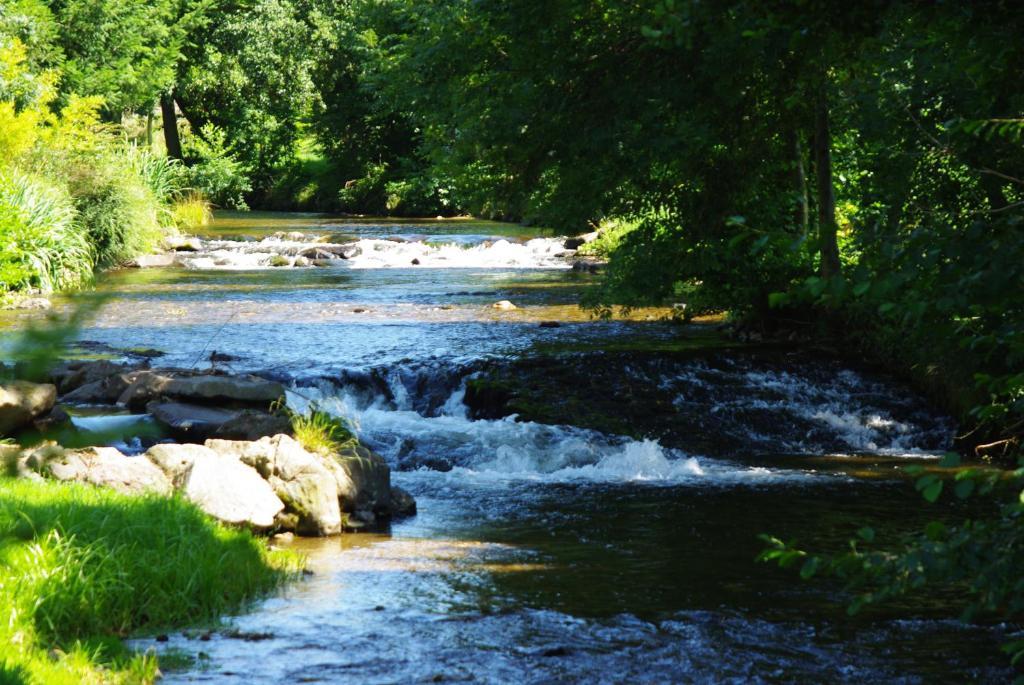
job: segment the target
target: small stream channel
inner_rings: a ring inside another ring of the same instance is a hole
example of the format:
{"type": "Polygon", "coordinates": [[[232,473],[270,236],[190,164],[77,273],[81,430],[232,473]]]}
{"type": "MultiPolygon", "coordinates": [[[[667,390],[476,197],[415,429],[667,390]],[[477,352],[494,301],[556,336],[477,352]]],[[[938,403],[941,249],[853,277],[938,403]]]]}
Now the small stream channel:
{"type": "Polygon", "coordinates": [[[669,446],[573,426],[517,422],[512,417],[472,420],[464,401],[467,380],[484,365],[527,352],[533,345],[672,338],[679,329],[655,320],[660,312],[638,311],[627,320],[592,321],[574,305],[593,277],[570,269],[558,239],[531,236],[521,228],[473,221],[394,222],[297,216],[223,216],[210,230],[204,249],[184,256],[180,267],[112,272],[101,284],[113,297],[81,338],[123,349],[145,347],[165,352],[160,364],[205,367],[212,351],[236,357],[229,368],[261,372],[291,383],[297,406],[309,399],[355,420],[362,438],[393,463],[395,482],[417,496],[420,514],[383,532],[292,543],[309,557],[312,574],[200,640],[194,631],[171,635],[167,643],[141,638],[134,645],[183,655],[189,667],[167,672],[165,682],[255,683],[558,682],[1000,682],[1010,677],[998,649],[1003,627],[965,627],[947,613],[896,608],[848,619],[840,590],[753,562],[762,531],[836,550],[861,526],[884,521],[907,530],[933,517],[901,476],[900,465],[933,458],[947,446],[954,427],[896,382],[827,358],[718,352],[714,359],[637,364],[629,372],[672,397],[682,425],[669,446]],[[292,259],[318,236],[359,241],[360,253],[319,267],[269,266],[275,255],[292,259]],[[515,302],[515,311],[493,309],[499,299],[515,302]]]}

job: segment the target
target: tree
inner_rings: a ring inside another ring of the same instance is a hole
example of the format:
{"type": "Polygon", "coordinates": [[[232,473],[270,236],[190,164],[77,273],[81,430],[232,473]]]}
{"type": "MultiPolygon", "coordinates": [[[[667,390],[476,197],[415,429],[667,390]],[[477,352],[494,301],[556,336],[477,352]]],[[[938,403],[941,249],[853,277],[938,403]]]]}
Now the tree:
{"type": "Polygon", "coordinates": [[[287,0],[256,0],[223,5],[215,22],[196,30],[191,43],[184,51],[173,93],[176,102],[196,132],[208,122],[227,132],[230,141],[252,174],[257,188],[267,188],[274,172],[293,157],[303,121],[312,108],[313,88],[310,76],[311,63],[310,44],[311,27],[298,7],[287,0]]]}

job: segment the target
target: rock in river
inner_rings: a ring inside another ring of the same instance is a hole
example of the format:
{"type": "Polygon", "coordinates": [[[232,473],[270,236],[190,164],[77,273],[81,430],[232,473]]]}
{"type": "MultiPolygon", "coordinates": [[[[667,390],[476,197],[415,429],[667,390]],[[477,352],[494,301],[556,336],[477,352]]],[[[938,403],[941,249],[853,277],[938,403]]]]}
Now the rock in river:
{"type": "Polygon", "coordinates": [[[284,509],[284,504],[277,496],[269,483],[252,467],[240,461],[236,455],[219,453],[205,446],[193,445],[158,445],[150,449],[146,456],[155,464],[168,469],[181,493],[206,513],[225,523],[247,526],[259,530],[269,529],[274,524],[276,515],[284,509]]]}
{"type": "Polygon", "coordinates": [[[390,471],[386,461],[379,455],[362,446],[357,446],[345,450],[333,456],[331,469],[335,477],[342,510],[346,512],[358,512],[363,511],[386,515],[390,514],[391,494],[390,471]]]}
{"type": "Polygon", "coordinates": [[[147,405],[147,410],[157,422],[165,426],[176,439],[189,442],[201,442],[214,437],[235,440],[255,440],[262,437],[291,432],[291,425],[288,417],[257,410],[231,410],[179,402],[152,402],[147,405]]]}
{"type": "Polygon", "coordinates": [[[38,384],[25,381],[14,381],[0,385],[0,436],[8,435],[17,429],[28,424],[35,418],[51,410],[56,402],[56,386],[49,384],[38,384]]]}
{"type": "Polygon", "coordinates": [[[170,267],[178,265],[178,257],[173,253],[165,253],[161,254],[141,255],[129,262],[129,266],[140,268],[151,268],[170,267]]]}
{"type": "Polygon", "coordinates": [[[417,505],[415,500],[412,495],[403,489],[393,485],[390,492],[390,507],[392,516],[398,518],[412,516],[417,513],[417,505]]]}
{"type": "Polygon", "coordinates": [[[233,376],[206,374],[187,375],[173,370],[139,372],[133,383],[118,398],[117,403],[138,410],[157,397],[170,397],[188,402],[234,402],[266,407],[284,395],[284,387],[279,383],[249,375],[233,376]]]}
{"type": "Polygon", "coordinates": [[[287,435],[279,435],[272,437],[266,437],[254,442],[221,440],[208,440],[206,446],[219,454],[232,455],[253,468],[267,481],[285,505],[285,512],[296,515],[295,529],[299,534],[322,536],[340,533],[342,522],[336,480],[324,462],[325,458],[307,451],[296,441],[287,435]]]}

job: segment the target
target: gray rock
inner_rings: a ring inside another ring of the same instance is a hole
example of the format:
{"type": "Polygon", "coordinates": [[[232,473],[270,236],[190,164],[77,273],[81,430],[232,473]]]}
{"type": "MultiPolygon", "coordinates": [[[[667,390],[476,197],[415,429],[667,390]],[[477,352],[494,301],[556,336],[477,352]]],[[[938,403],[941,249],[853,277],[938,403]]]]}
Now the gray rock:
{"type": "Polygon", "coordinates": [[[1,310],[47,310],[52,307],[52,303],[47,297],[37,296],[16,296],[5,300],[0,306],[1,310]]]}
{"type": "Polygon", "coordinates": [[[241,410],[233,417],[216,429],[211,437],[229,440],[257,440],[261,438],[284,434],[289,436],[292,432],[291,421],[284,415],[255,410],[241,410]]]}
{"type": "Polygon", "coordinates": [[[162,471],[169,479],[177,490],[183,486],[185,477],[189,472],[197,456],[207,454],[206,448],[200,445],[192,444],[164,444],[153,445],[143,456],[150,461],[162,471]]]}
{"type": "Polygon", "coordinates": [[[311,260],[333,260],[338,259],[338,253],[335,248],[341,249],[341,246],[325,246],[323,247],[310,247],[299,251],[298,255],[311,260]]]}
{"type": "Polygon", "coordinates": [[[147,405],[147,410],[157,422],[166,428],[173,438],[184,441],[201,443],[231,421],[237,419],[240,412],[177,402],[152,402],[147,405]]]}
{"type": "Polygon", "coordinates": [[[335,252],[340,258],[348,260],[361,255],[362,253],[362,248],[357,245],[348,245],[344,246],[340,246],[341,249],[335,252]]]}
{"type": "Polygon", "coordinates": [[[168,236],[163,241],[163,247],[168,250],[179,252],[197,252],[203,249],[202,241],[195,237],[185,236],[168,236]]]}
{"type": "Polygon", "coordinates": [[[77,362],[67,366],[53,373],[53,379],[56,383],[61,394],[66,394],[86,385],[100,381],[119,375],[139,370],[141,365],[128,366],[105,360],[84,362],[77,362]]]}
{"type": "Polygon", "coordinates": [[[32,422],[35,429],[43,432],[53,430],[61,426],[70,426],[70,415],[59,405],[53,408],[50,412],[37,418],[32,422]]]}
{"type": "Polygon", "coordinates": [[[63,481],[79,481],[112,488],[121,492],[136,494],[147,492],[169,494],[172,490],[171,482],[160,468],[144,457],[129,457],[111,447],[94,447],[78,450],[66,450],[61,453],[55,450],[48,453],[38,450],[27,458],[28,466],[41,473],[63,481]]]}
{"type": "Polygon", "coordinates": [[[365,511],[388,512],[390,507],[391,486],[390,481],[390,470],[384,458],[361,446],[357,446],[333,455],[331,469],[337,485],[339,500],[342,510],[346,512],[365,511]]]}
{"type": "Polygon", "coordinates": [[[284,395],[284,387],[279,383],[248,375],[241,376],[201,375],[183,375],[179,371],[158,371],[140,372],[132,383],[117,400],[118,404],[137,410],[156,397],[170,397],[189,402],[233,402],[267,406],[284,395]]]}
{"type": "Polygon", "coordinates": [[[86,383],[62,396],[62,401],[75,404],[112,404],[118,400],[137,378],[138,372],[130,372],[111,376],[86,383]]]}
{"type": "Polygon", "coordinates": [[[605,264],[602,260],[588,259],[582,259],[574,262],[572,266],[572,271],[582,272],[597,273],[605,264]]]}
{"type": "Polygon", "coordinates": [[[209,515],[225,523],[250,527],[261,531],[272,527],[278,514],[284,510],[284,503],[277,497],[269,483],[262,478],[257,471],[231,455],[222,455],[206,447],[194,446],[196,448],[191,457],[191,461],[180,479],[182,494],[209,515]]]}
{"type": "Polygon", "coordinates": [[[50,411],[54,406],[56,399],[56,387],[51,384],[38,384],[25,381],[13,381],[0,385],[0,436],[9,435],[17,429],[26,425],[39,416],[50,411]]]}
{"type": "Polygon", "coordinates": [[[209,440],[205,445],[217,453],[235,456],[242,462],[254,468],[268,482],[285,505],[285,512],[296,514],[295,530],[302,535],[332,535],[340,532],[342,523],[336,479],[324,462],[324,458],[306,451],[298,442],[286,435],[276,435],[253,442],[245,441],[209,440]]]}
{"type": "Polygon", "coordinates": [[[393,485],[390,492],[390,512],[393,517],[399,518],[411,516],[417,514],[417,505],[415,500],[412,495],[403,489],[393,485]]]}

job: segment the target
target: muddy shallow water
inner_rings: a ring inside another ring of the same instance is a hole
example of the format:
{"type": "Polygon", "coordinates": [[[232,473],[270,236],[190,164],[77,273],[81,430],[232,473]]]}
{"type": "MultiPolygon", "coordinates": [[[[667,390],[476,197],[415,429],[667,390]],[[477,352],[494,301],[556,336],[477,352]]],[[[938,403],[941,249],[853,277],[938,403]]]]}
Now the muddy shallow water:
{"type": "Polygon", "coordinates": [[[964,627],[939,608],[913,614],[900,609],[846,618],[842,593],[828,584],[804,584],[793,574],[753,562],[762,532],[834,550],[863,525],[885,521],[907,530],[933,516],[899,475],[902,463],[933,458],[953,430],[948,421],[907,400],[909,390],[886,379],[809,358],[792,360],[784,371],[742,358],[709,367],[695,364],[652,379],[681,411],[708,415],[696,430],[750,435],[750,448],[709,456],[682,438],[672,447],[573,427],[470,418],[462,401],[474,362],[523,352],[533,346],[648,337],[670,340],[679,330],[655,319],[665,311],[635,311],[629,320],[593,321],[574,305],[594,276],[570,270],[558,239],[537,237],[518,227],[468,221],[389,222],[292,215],[231,215],[204,232],[213,242],[182,267],[113,272],[100,285],[112,298],[81,338],[121,348],[153,347],[165,353],[160,364],[206,367],[212,350],[238,357],[231,369],[263,371],[294,383],[292,402],[297,407],[311,399],[358,422],[361,437],[393,463],[394,481],[417,496],[420,514],[383,532],[292,543],[309,557],[313,574],[230,621],[206,640],[175,633],[167,643],[141,637],[135,646],[173,652],[190,665],[167,673],[167,682],[261,683],[306,682],[918,682],[1003,681],[1009,676],[998,649],[1003,627],[964,627]],[[292,254],[310,240],[335,233],[361,243],[363,254],[322,267],[270,267],[272,254],[292,254]],[[490,305],[508,299],[520,308],[505,312],[490,305]],[[282,230],[306,235],[270,238],[282,230]]]}

